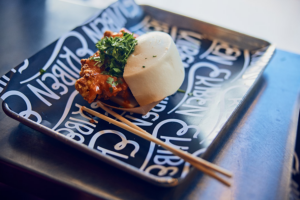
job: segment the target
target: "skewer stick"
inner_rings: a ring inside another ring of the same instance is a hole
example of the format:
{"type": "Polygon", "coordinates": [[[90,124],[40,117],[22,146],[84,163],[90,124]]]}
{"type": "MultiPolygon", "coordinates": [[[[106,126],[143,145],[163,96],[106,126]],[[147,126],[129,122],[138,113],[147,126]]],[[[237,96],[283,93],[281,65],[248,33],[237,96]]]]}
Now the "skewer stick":
{"type": "Polygon", "coordinates": [[[141,131],[145,133],[145,134],[149,134],[149,133],[145,131],[145,130],[134,124],[125,118],[118,114],[112,110],[111,110],[105,106],[99,101],[97,101],[97,105],[107,112],[115,117],[121,121],[125,123],[131,127],[141,131]]]}
{"type": "MultiPolygon", "coordinates": [[[[227,176],[230,177],[233,175],[228,171],[219,167],[219,166],[215,165],[197,157],[195,157],[190,154],[166,144],[160,140],[154,137],[150,134],[145,131],[141,131],[126,125],[120,122],[110,118],[95,111],[82,106],[81,108],[85,111],[106,121],[126,130],[135,134],[147,140],[155,143],[159,145],[168,150],[174,154],[180,157],[191,164],[196,168],[203,172],[219,181],[228,186],[231,186],[230,182],[227,181],[218,176],[210,170],[214,170],[227,176]]],[[[118,115],[117,113],[114,114],[118,115]]],[[[131,121],[130,124],[132,124],[131,121]]]]}
{"type": "MultiPolygon", "coordinates": [[[[209,168],[214,168],[214,170],[226,176],[231,177],[232,177],[232,173],[227,170],[224,169],[205,160],[201,158],[195,157],[194,158],[191,154],[187,153],[188,155],[189,158],[186,158],[188,159],[192,162],[195,161],[196,163],[200,163],[205,166],[209,168]],[[192,158],[193,159],[189,159],[191,156],[192,158]]],[[[97,105],[101,107],[104,110],[115,117],[121,121],[125,123],[131,127],[139,130],[143,132],[152,136],[152,135],[143,129],[134,124],[125,118],[118,114],[112,110],[111,110],[105,106],[99,101],[97,101],[97,105]]]]}

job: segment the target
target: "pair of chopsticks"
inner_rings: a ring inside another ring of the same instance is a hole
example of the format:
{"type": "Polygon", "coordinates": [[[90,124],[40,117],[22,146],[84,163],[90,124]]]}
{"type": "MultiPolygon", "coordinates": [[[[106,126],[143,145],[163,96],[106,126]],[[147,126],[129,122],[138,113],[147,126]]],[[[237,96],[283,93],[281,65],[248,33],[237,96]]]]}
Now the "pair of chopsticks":
{"type": "Polygon", "coordinates": [[[101,102],[97,101],[98,106],[121,121],[125,123],[125,124],[122,123],[104,115],[83,106],[81,108],[85,111],[108,122],[113,124],[130,132],[149,141],[153,142],[158,145],[168,150],[177,156],[183,159],[192,165],[199,170],[226,185],[231,186],[230,182],[217,175],[215,171],[228,177],[232,177],[232,173],[222,168],[203,159],[192,155],[186,152],[166,144],[160,140],[154,137],[149,133],[144,130],[131,122],[120,115],[104,106],[101,102]]]}

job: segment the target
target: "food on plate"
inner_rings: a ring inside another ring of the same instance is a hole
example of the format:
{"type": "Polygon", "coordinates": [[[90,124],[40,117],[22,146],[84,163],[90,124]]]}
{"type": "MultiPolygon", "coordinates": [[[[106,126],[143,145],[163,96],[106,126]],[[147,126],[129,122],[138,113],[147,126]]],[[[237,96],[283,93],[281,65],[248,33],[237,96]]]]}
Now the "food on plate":
{"type": "Polygon", "coordinates": [[[135,106],[134,103],[130,103],[131,96],[132,96],[128,87],[128,86],[122,77],[125,65],[129,55],[133,52],[134,48],[137,43],[137,41],[132,34],[125,32],[125,30],[122,30],[118,33],[114,33],[110,31],[105,31],[103,38],[95,45],[99,50],[93,55],[87,59],[81,59],[81,65],[82,63],[80,74],[81,78],[76,81],[75,87],[84,98],[86,100],[91,103],[96,99],[102,99],[106,100],[115,97],[122,106],[127,107],[131,107],[135,106]],[[119,99],[124,99],[121,103],[119,99]]]}
{"type": "Polygon", "coordinates": [[[75,86],[84,99],[91,103],[96,99],[113,101],[125,108],[129,108],[147,105],[159,101],[168,96],[176,92],[183,82],[184,76],[184,69],[177,49],[172,39],[168,34],[161,32],[150,32],[138,37],[136,35],[129,33],[123,28],[119,33],[114,33],[110,31],[106,31],[103,38],[96,44],[98,51],[88,59],[82,59],[81,62],[82,65],[80,74],[81,78],[76,81],[75,86]]]}
{"type": "Polygon", "coordinates": [[[162,32],[149,32],[137,38],[138,44],[135,48],[134,52],[129,56],[123,75],[125,81],[128,85],[134,97],[141,106],[149,104],[153,102],[161,100],[170,95],[176,92],[183,82],[185,73],[178,50],[170,35],[162,32]]]}

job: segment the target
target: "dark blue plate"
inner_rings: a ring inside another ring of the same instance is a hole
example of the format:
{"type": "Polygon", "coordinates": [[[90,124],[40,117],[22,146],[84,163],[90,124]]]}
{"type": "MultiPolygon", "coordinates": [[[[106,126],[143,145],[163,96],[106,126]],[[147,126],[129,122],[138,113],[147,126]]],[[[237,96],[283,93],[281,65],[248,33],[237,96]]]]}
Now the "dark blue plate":
{"type": "Polygon", "coordinates": [[[0,95],[3,100],[3,109],[7,115],[27,125],[123,170],[153,183],[164,186],[173,186],[179,183],[191,170],[190,165],[168,151],[133,134],[93,116],[95,123],[90,122],[91,116],[80,111],[80,106],[84,106],[94,109],[103,114],[107,114],[97,107],[95,103],[87,104],[74,88],[75,79],[79,78],[80,64],[80,59],[90,57],[96,50],[95,43],[100,39],[106,30],[118,31],[124,27],[140,35],[150,31],[163,31],[169,33],[175,41],[185,68],[186,76],[181,88],[185,93],[178,92],[164,99],[147,114],[143,116],[138,114],[116,111],[120,114],[164,142],[175,146],[196,156],[204,156],[213,150],[225,133],[225,129],[234,119],[235,115],[246,101],[275,50],[274,46],[265,41],[213,25],[148,6],[139,6],[133,1],[118,1],[102,11],[87,22],[66,34],[33,56],[29,58],[2,77],[6,82],[1,83],[0,95]]]}

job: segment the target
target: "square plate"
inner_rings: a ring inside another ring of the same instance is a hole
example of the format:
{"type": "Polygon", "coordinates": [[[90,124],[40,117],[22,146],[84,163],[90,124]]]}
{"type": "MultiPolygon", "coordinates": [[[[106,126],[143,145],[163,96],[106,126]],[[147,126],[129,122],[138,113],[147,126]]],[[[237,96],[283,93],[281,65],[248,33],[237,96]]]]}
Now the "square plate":
{"type": "Polygon", "coordinates": [[[83,24],[79,26],[8,72],[2,78],[8,82],[4,88],[0,87],[0,95],[3,100],[3,109],[7,115],[39,131],[112,165],[150,182],[162,186],[174,186],[181,182],[189,173],[191,169],[190,165],[162,148],[106,122],[94,117],[95,123],[90,122],[90,116],[80,111],[80,106],[85,106],[96,110],[101,113],[107,114],[97,107],[95,103],[87,104],[74,88],[75,79],[79,78],[80,64],[80,59],[90,57],[96,50],[95,43],[101,38],[105,30],[118,31],[124,27],[140,35],[150,31],[163,31],[169,33],[175,41],[185,68],[186,77],[181,87],[186,93],[176,93],[166,98],[144,116],[118,111],[123,116],[164,142],[171,144],[196,156],[208,156],[226,133],[224,127],[230,125],[235,116],[249,96],[266,66],[273,54],[275,47],[268,42],[197,20],[189,18],[148,6],[139,6],[132,1],[118,1],[102,11],[83,24]]]}

